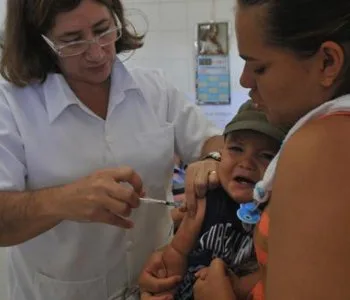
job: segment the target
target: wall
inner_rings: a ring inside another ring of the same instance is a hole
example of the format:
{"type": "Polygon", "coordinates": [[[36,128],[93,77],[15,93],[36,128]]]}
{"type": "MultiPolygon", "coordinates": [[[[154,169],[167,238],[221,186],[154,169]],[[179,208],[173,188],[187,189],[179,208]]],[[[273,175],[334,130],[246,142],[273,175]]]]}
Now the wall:
{"type": "Polygon", "coordinates": [[[6,4],[7,0],[0,0],[0,27],[2,27],[4,19],[5,19],[6,9],[6,4]]]}
{"type": "Polygon", "coordinates": [[[243,67],[243,61],[239,58],[235,41],[234,30],[234,0],[217,0],[213,2],[212,0],[125,0],[124,3],[127,10],[128,17],[142,33],[144,31],[145,25],[140,14],[136,10],[140,10],[148,17],[149,25],[149,31],[146,37],[144,47],[136,51],[134,55],[127,62],[128,65],[146,67],[157,67],[163,69],[180,89],[184,91],[194,100],[195,87],[194,76],[194,47],[196,23],[209,21],[213,19],[217,21],[231,21],[231,27],[230,64],[231,70],[231,80],[232,98],[231,105],[221,106],[202,106],[204,112],[220,126],[232,117],[241,103],[247,99],[247,91],[241,88],[239,84],[239,76],[243,67]]]}

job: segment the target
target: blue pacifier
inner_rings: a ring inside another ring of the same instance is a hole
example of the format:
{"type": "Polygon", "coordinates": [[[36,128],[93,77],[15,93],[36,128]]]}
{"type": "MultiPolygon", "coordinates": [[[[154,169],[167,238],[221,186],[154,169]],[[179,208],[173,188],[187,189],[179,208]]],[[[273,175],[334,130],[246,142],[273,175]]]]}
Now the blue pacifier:
{"type": "Polygon", "coordinates": [[[243,223],[252,224],[257,224],[260,219],[260,211],[258,208],[258,204],[255,202],[248,202],[250,203],[246,203],[240,204],[240,208],[237,211],[237,216],[243,223]]]}

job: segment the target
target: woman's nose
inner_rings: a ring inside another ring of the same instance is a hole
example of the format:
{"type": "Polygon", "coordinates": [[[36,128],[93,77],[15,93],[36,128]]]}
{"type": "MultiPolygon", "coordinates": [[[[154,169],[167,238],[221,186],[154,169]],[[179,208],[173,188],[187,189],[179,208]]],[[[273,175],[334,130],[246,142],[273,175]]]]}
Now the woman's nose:
{"type": "Polygon", "coordinates": [[[240,77],[240,83],[242,87],[252,89],[255,87],[255,81],[253,75],[249,69],[248,70],[247,65],[245,65],[243,69],[242,73],[240,77]]]}
{"type": "Polygon", "coordinates": [[[92,61],[96,61],[100,60],[103,55],[103,50],[101,46],[96,42],[91,42],[89,45],[89,47],[86,52],[86,55],[88,59],[92,61]]]}

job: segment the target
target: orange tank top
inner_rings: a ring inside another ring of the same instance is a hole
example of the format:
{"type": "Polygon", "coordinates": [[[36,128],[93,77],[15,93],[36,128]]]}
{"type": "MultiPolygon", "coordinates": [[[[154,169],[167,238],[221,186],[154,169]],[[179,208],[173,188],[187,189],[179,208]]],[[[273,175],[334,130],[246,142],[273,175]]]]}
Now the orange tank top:
{"type": "Polygon", "coordinates": [[[257,258],[261,272],[262,278],[255,286],[252,291],[251,296],[252,300],[265,300],[264,293],[264,288],[266,276],[268,252],[268,244],[269,222],[269,205],[267,205],[261,216],[260,222],[257,224],[254,237],[254,244],[257,258]]]}
{"type": "MultiPolygon", "coordinates": [[[[257,258],[261,272],[262,276],[262,280],[259,281],[255,286],[252,291],[249,300],[265,300],[265,296],[264,291],[265,284],[267,271],[268,253],[268,246],[269,224],[270,219],[269,216],[269,205],[267,205],[261,216],[260,222],[256,226],[254,237],[254,244],[257,258]]],[[[321,116],[319,119],[323,119],[332,116],[350,116],[350,111],[339,111],[333,113],[321,116]]]]}

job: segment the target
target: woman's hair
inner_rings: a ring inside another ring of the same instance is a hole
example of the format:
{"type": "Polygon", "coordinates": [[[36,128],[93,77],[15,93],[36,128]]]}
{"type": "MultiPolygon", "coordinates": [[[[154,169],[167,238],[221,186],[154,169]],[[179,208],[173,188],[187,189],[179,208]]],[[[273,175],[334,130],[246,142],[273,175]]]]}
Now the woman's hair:
{"type": "MultiPolygon", "coordinates": [[[[40,35],[45,34],[53,28],[55,18],[59,13],[71,11],[80,5],[81,0],[7,0],[7,16],[6,16],[2,54],[0,65],[0,74],[7,80],[19,86],[24,86],[34,81],[44,81],[50,72],[60,72],[56,62],[57,60],[56,56],[40,35]]],[[[130,32],[127,27],[128,23],[124,16],[124,9],[120,0],[94,0],[104,5],[114,14],[119,18],[122,26],[122,35],[120,39],[116,41],[116,52],[119,53],[136,49],[142,47],[144,36],[140,36],[135,33],[130,32]]]]}
{"type": "Polygon", "coordinates": [[[259,5],[265,8],[265,14],[262,15],[262,19],[266,32],[265,39],[268,44],[288,49],[292,51],[297,55],[301,57],[310,57],[318,51],[323,42],[330,41],[335,42],[341,46],[344,52],[345,58],[345,63],[342,74],[342,80],[337,92],[337,95],[348,93],[350,92],[350,70],[349,66],[350,54],[350,0],[239,0],[239,4],[241,8],[259,5]]]}

